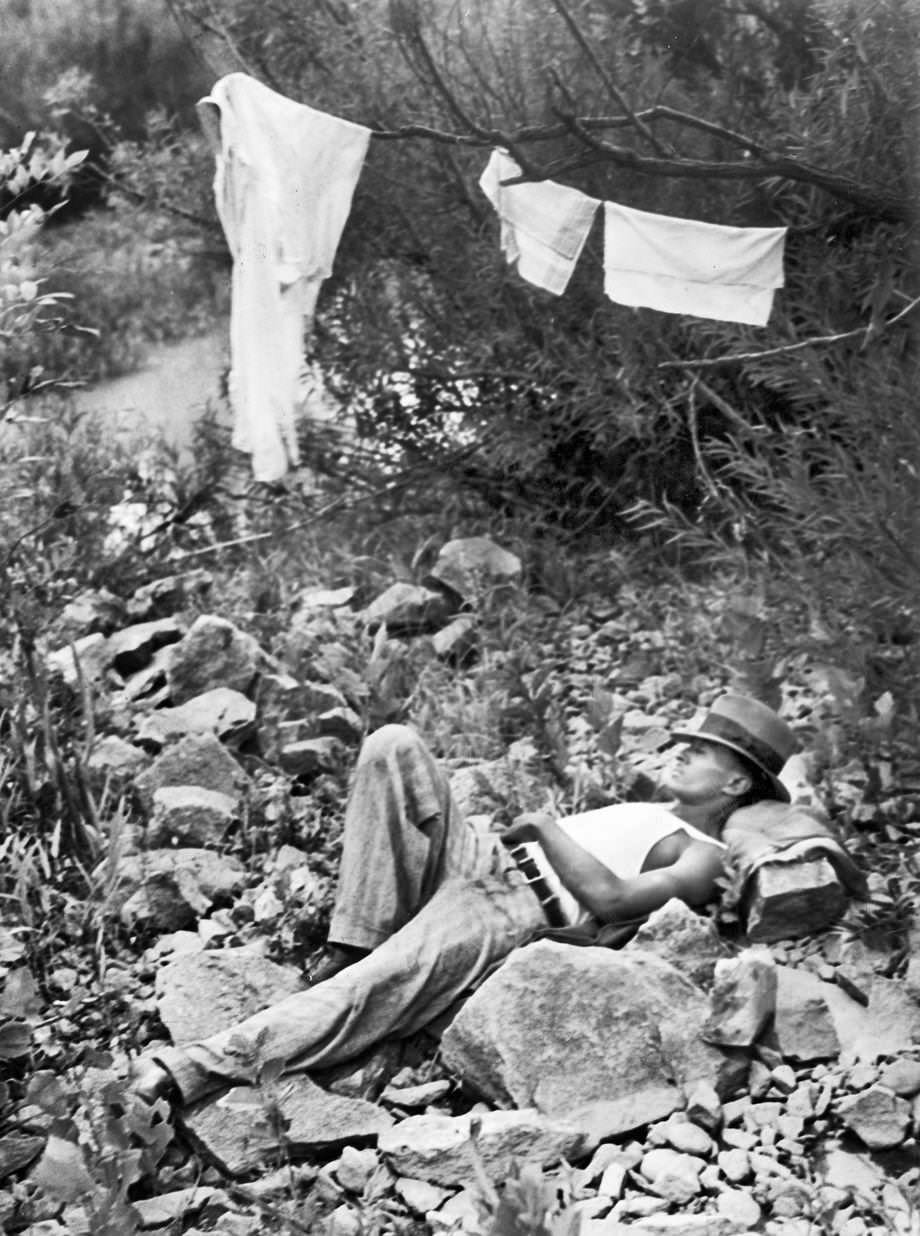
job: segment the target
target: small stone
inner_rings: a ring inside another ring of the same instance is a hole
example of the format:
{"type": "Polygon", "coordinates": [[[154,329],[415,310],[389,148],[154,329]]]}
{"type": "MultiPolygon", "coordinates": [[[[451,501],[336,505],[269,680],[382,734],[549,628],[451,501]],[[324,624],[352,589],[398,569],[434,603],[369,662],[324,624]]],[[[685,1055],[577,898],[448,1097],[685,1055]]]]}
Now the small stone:
{"type": "Polygon", "coordinates": [[[505,550],[485,536],[452,539],[443,546],[426,580],[446,586],[462,600],[471,603],[477,603],[497,589],[517,587],[522,577],[522,562],[516,555],[505,550]]]}
{"type": "Polygon", "coordinates": [[[105,588],[85,590],[68,602],[53,626],[53,634],[61,639],[76,639],[92,633],[100,633],[107,635],[122,623],[124,618],[124,606],[120,598],[105,588]]]}
{"type": "Polygon", "coordinates": [[[669,1149],[662,1148],[649,1151],[644,1157],[640,1165],[641,1173],[655,1193],[671,1202],[680,1204],[688,1202],[700,1192],[700,1174],[706,1165],[705,1160],[693,1155],[685,1154],[669,1149]]]}
{"type": "Polygon", "coordinates": [[[794,1070],[787,1064],[780,1064],[771,1070],[770,1076],[773,1084],[785,1094],[791,1093],[795,1088],[797,1084],[797,1078],[794,1070]]]}
{"type": "Polygon", "coordinates": [[[440,1100],[450,1093],[453,1084],[446,1078],[409,1087],[397,1087],[392,1084],[386,1087],[380,1096],[379,1101],[410,1110],[423,1108],[440,1100]]]}
{"type": "Polygon", "coordinates": [[[716,967],[725,954],[725,947],[711,920],[705,918],[678,898],[672,898],[648,917],[625,947],[624,954],[632,951],[653,952],[672,964],[676,969],[697,986],[707,989],[711,986],[716,967]]]}
{"type": "Polygon", "coordinates": [[[746,1191],[738,1189],[728,1189],[719,1194],[716,1204],[718,1213],[737,1226],[736,1230],[752,1229],[761,1221],[761,1208],[755,1199],[746,1191]]]}
{"type": "Polygon", "coordinates": [[[745,1125],[751,1130],[775,1126],[777,1119],[783,1114],[783,1106],[780,1102],[769,1102],[750,1103],[744,1115],[745,1125]]]}
{"type": "Polygon", "coordinates": [[[719,960],[715,968],[715,982],[711,997],[711,1014],[702,1031],[703,1037],[709,1041],[725,1046],[750,1046],[757,1038],[766,1022],[773,1014],[776,1001],[777,982],[776,969],[771,959],[753,950],[747,950],[736,957],[719,960]]]}
{"type": "Polygon", "coordinates": [[[871,1149],[888,1149],[901,1145],[907,1134],[911,1113],[910,1105],[903,1099],[878,1085],[843,1100],[838,1104],[838,1113],[845,1124],[871,1149]]]}
{"type": "Polygon", "coordinates": [[[346,1145],[335,1167],[335,1173],[340,1184],[351,1192],[362,1193],[368,1180],[378,1166],[380,1160],[377,1150],[370,1148],[362,1150],[346,1145]]]}
{"type": "Polygon", "coordinates": [[[418,1216],[424,1216],[430,1211],[434,1211],[452,1195],[449,1189],[431,1184],[426,1181],[405,1177],[398,1177],[394,1184],[394,1189],[409,1209],[418,1216]]]}
{"type": "Polygon", "coordinates": [[[144,585],[136,590],[127,605],[127,616],[137,622],[174,613],[187,607],[192,602],[205,596],[212,586],[214,577],[206,570],[198,569],[165,577],[144,585]]]}
{"type": "Polygon", "coordinates": [[[370,632],[374,631],[382,625],[386,626],[388,633],[395,636],[417,635],[433,631],[444,625],[456,608],[456,603],[448,599],[444,592],[434,590],[407,582],[397,582],[390,586],[365,609],[362,616],[370,632]]]}
{"type": "Polygon", "coordinates": [[[665,1136],[668,1144],[674,1149],[681,1152],[706,1157],[711,1154],[714,1147],[712,1140],[705,1131],[687,1120],[678,1120],[671,1118],[665,1124],[665,1136]]]}
{"type": "Polygon", "coordinates": [[[221,1190],[207,1186],[197,1186],[174,1191],[149,1198],[135,1200],[132,1204],[139,1216],[140,1227],[144,1229],[164,1227],[181,1221],[206,1208],[211,1209],[218,1205],[221,1209],[227,1209],[230,1203],[226,1194],[221,1190]]]}
{"type": "Polygon", "coordinates": [[[749,1178],[751,1174],[751,1166],[748,1154],[744,1149],[731,1149],[719,1152],[717,1159],[718,1166],[724,1175],[731,1183],[738,1184],[749,1178]]]}
{"type": "Polygon", "coordinates": [[[364,734],[364,726],[361,719],[353,709],[346,707],[337,707],[318,714],[315,721],[316,732],[319,737],[328,737],[338,739],[346,743],[359,743],[364,734]]]}
{"type": "Polygon", "coordinates": [[[335,1208],[328,1217],[325,1227],[325,1236],[361,1236],[364,1231],[364,1223],[356,1210],[349,1206],[344,1204],[335,1208]]]}
{"type": "Polygon", "coordinates": [[[216,901],[228,898],[242,887],[246,872],[238,860],[200,848],[188,847],[175,849],[155,849],[122,857],[116,866],[116,886],[110,897],[110,908],[120,913],[125,925],[174,932],[188,927],[216,901]]]}
{"type": "Polygon", "coordinates": [[[759,1099],[766,1096],[771,1087],[772,1081],[771,1072],[762,1061],[754,1059],[751,1063],[748,1075],[748,1090],[752,1099],[759,1099]]]}
{"type": "Polygon", "coordinates": [[[619,1199],[622,1193],[627,1171],[627,1165],[623,1162],[611,1162],[604,1170],[597,1188],[598,1193],[610,1198],[615,1201],[619,1199]]]}
{"type": "Polygon", "coordinates": [[[329,737],[302,740],[286,744],[280,749],[278,760],[281,768],[292,776],[315,776],[322,772],[333,771],[341,761],[341,745],[338,739],[329,737]]]}
{"type": "Polygon", "coordinates": [[[688,1096],[686,1112],[689,1119],[695,1124],[711,1132],[718,1128],[722,1118],[722,1104],[714,1087],[707,1082],[702,1081],[693,1086],[688,1096]]]}
{"type": "Polygon", "coordinates": [[[879,1083],[905,1098],[909,1098],[920,1092],[920,1061],[906,1057],[902,1057],[885,1066],[879,1077],[879,1083]]]}
{"type": "Polygon", "coordinates": [[[736,1148],[746,1150],[750,1150],[757,1145],[759,1140],[757,1136],[745,1130],[727,1128],[722,1130],[721,1137],[724,1144],[732,1148],[736,1148]]]}

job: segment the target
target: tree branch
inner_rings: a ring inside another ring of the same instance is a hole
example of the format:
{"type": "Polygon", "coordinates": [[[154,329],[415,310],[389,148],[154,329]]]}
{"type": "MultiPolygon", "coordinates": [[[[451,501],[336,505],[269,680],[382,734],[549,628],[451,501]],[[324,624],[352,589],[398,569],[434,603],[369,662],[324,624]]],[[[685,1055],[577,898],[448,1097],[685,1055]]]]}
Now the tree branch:
{"type": "Polygon", "coordinates": [[[673,368],[694,369],[711,368],[727,364],[760,359],[799,351],[815,345],[830,344],[864,336],[866,341],[882,333],[905,317],[920,305],[920,295],[909,302],[906,307],[890,318],[877,325],[871,321],[867,326],[836,334],[814,337],[791,344],[753,352],[739,353],[721,357],[696,360],[662,362],[657,365],[657,369],[669,369],[673,368]]]}

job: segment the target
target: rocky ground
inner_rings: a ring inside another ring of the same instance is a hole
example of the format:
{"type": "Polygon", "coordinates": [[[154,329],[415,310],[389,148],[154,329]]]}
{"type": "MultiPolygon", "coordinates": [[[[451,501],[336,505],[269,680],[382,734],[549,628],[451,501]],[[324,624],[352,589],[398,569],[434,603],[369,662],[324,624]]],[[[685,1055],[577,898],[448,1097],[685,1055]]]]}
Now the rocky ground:
{"type": "Polygon", "coordinates": [[[6,1061],[0,1153],[0,1218],[7,1232],[323,1232],[333,1236],[391,1232],[781,1234],[919,1232],[920,964],[910,958],[916,770],[892,737],[892,697],[811,650],[778,660],[770,627],[753,603],[716,586],[637,588],[608,560],[609,585],[569,606],[525,586],[516,556],[480,539],[446,545],[429,572],[363,598],[352,587],[301,589],[271,634],[259,615],[226,617],[213,577],[202,570],[157,581],[125,598],[101,590],[76,596],[37,652],[48,673],[45,705],[60,718],[61,765],[95,811],[79,813],[91,862],[81,891],[44,887],[39,849],[11,833],[3,854],[11,874],[0,926],[0,1058],[6,1061]],[[830,926],[817,898],[797,896],[794,939],[745,935],[743,901],[706,917],[670,902],[619,952],[540,942],[518,952],[480,988],[445,1029],[381,1049],[324,1076],[286,1078],[254,1059],[253,1080],[177,1116],[135,1102],[127,1087],[132,1059],[161,1040],[183,1043],[231,1023],[308,982],[327,924],[347,770],[367,728],[407,713],[451,762],[453,791],[467,813],[485,828],[541,804],[564,811],[649,792],[669,729],[731,684],[771,697],[801,734],[806,754],[789,770],[795,796],[826,809],[871,877],[874,900],[830,926]]]}

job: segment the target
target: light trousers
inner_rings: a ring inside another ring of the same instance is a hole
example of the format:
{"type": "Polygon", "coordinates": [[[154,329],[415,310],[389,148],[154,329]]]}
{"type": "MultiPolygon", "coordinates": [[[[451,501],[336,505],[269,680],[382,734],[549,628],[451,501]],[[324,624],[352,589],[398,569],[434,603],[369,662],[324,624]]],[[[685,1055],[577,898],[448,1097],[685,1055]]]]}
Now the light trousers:
{"type": "Polygon", "coordinates": [[[488,971],[547,922],[540,903],[496,838],[475,832],[463,819],[452,800],[446,777],[414,730],[391,724],[375,732],[362,746],[346,810],[341,866],[329,941],[374,950],[334,976],[286,999],[205,1040],[163,1050],[156,1058],[171,1074],[187,1103],[228,1080],[251,1080],[258,1064],[281,1059],[290,1070],[330,1067],[354,1056],[386,1037],[403,1037],[422,1028],[475,986],[488,971]]]}

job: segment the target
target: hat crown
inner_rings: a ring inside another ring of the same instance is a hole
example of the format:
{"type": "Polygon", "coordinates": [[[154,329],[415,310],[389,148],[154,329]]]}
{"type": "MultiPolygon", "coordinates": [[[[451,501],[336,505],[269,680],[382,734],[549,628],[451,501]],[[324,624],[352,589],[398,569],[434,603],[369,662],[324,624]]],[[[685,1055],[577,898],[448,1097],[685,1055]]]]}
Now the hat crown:
{"type": "Polygon", "coordinates": [[[770,707],[751,697],[728,693],[715,700],[698,728],[700,738],[709,736],[718,741],[722,741],[749,757],[756,764],[774,776],[778,774],[797,746],[796,736],[786,722],[770,707]]]}

